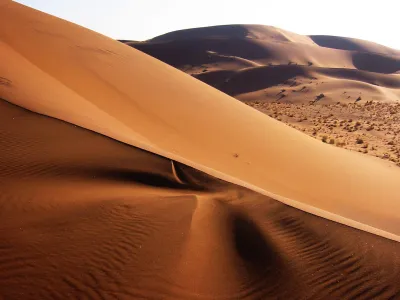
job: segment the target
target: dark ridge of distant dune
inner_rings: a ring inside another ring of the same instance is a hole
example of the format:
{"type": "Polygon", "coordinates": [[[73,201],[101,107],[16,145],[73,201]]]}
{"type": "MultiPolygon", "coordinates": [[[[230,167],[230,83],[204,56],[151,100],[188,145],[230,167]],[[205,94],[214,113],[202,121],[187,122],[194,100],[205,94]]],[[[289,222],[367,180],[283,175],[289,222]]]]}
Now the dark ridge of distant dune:
{"type": "Polygon", "coordinates": [[[219,87],[222,91],[230,95],[235,96],[239,94],[265,89],[271,87],[276,86],[290,79],[297,77],[310,77],[308,70],[305,68],[297,66],[274,66],[270,67],[260,67],[248,68],[233,75],[232,75],[222,83],[219,87]]]}
{"type": "Polygon", "coordinates": [[[352,56],[352,60],[354,65],[357,69],[366,71],[373,72],[388,74],[395,73],[400,70],[400,56],[392,56],[382,55],[374,53],[365,53],[362,52],[358,53],[354,53],[352,56]]]}
{"type": "Polygon", "coordinates": [[[365,82],[373,85],[378,86],[389,88],[398,89],[400,88],[400,77],[395,75],[385,74],[378,74],[366,71],[350,69],[322,68],[315,68],[317,73],[318,73],[330,76],[334,78],[346,79],[350,80],[355,81],[365,82]]]}
{"type": "Polygon", "coordinates": [[[213,51],[228,56],[235,56],[250,59],[258,59],[273,58],[274,54],[271,50],[258,44],[256,41],[250,39],[228,38],[217,39],[209,38],[202,38],[198,40],[190,39],[186,39],[169,42],[143,42],[135,43],[128,42],[127,44],[158,59],[178,68],[183,68],[188,65],[193,66],[199,66],[205,64],[220,63],[229,62],[233,60],[232,58],[213,55],[208,52],[213,51]]]}
{"type": "Polygon", "coordinates": [[[140,298],[195,299],[265,299],[269,298],[338,299],[362,298],[367,299],[395,299],[400,296],[400,248],[399,243],[309,214],[243,188],[217,179],[181,164],[67,123],[34,113],[0,100],[0,219],[0,295],[5,299],[136,299],[140,298]]]}
{"type": "Polygon", "coordinates": [[[391,55],[400,56],[400,50],[393,49],[376,43],[359,39],[343,37],[322,35],[310,35],[309,37],[317,44],[322,47],[332,48],[334,49],[354,51],[361,52],[374,53],[378,53],[386,55],[391,55]]]}
{"type": "Polygon", "coordinates": [[[396,89],[400,87],[400,77],[392,75],[380,74],[375,74],[368,72],[357,70],[333,68],[326,68],[310,67],[294,65],[284,65],[282,66],[267,66],[248,68],[241,71],[214,71],[195,75],[196,78],[232,96],[236,96],[245,93],[253,92],[277,86],[283,84],[290,84],[289,80],[292,82],[293,86],[297,86],[296,80],[301,78],[305,81],[314,80],[316,76],[326,75],[331,78],[365,82],[377,86],[396,89]]]}

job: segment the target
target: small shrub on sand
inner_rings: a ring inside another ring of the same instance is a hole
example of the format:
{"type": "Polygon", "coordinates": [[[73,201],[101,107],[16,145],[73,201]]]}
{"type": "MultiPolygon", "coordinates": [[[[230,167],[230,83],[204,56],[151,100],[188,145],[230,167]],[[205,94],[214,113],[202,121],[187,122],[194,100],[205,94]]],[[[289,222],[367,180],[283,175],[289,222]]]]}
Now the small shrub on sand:
{"type": "Polygon", "coordinates": [[[315,101],[319,101],[321,99],[325,97],[326,96],[322,93],[320,94],[317,96],[316,95],[315,101]]]}
{"type": "Polygon", "coordinates": [[[344,142],[338,142],[337,141],[336,146],[341,147],[343,147],[347,144],[344,142]]]}
{"type": "Polygon", "coordinates": [[[327,143],[327,139],[329,138],[325,135],[323,136],[322,137],[322,142],[327,143]]]}
{"type": "Polygon", "coordinates": [[[364,143],[363,139],[359,138],[356,139],[356,144],[363,144],[364,143]]]}

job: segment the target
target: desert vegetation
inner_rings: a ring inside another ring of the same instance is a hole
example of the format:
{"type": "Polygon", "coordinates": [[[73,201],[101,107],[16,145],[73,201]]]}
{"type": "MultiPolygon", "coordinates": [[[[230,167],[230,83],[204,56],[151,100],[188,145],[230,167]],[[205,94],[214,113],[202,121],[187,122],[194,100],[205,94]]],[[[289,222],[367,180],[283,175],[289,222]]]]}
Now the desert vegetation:
{"type": "MultiPolygon", "coordinates": [[[[325,143],[374,156],[390,161],[400,166],[400,103],[386,103],[370,101],[362,102],[361,99],[355,103],[345,103],[339,102],[332,104],[321,104],[309,103],[305,104],[285,103],[281,101],[271,102],[263,102],[259,101],[249,102],[247,104],[272,117],[325,143]]],[[[283,94],[284,90],[280,92],[283,94]]]]}

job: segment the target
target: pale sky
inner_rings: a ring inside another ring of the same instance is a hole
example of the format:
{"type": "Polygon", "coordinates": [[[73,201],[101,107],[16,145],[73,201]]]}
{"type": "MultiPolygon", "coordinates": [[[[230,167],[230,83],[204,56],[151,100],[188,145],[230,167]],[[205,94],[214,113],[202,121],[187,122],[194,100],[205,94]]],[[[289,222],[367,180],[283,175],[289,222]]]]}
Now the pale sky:
{"type": "Polygon", "coordinates": [[[373,41],[393,48],[400,49],[400,0],[301,0],[195,0],[18,0],[18,2],[78,24],[116,39],[145,40],[161,34],[180,29],[225,24],[261,24],[274,26],[301,34],[319,34],[352,37],[373,41]]]}

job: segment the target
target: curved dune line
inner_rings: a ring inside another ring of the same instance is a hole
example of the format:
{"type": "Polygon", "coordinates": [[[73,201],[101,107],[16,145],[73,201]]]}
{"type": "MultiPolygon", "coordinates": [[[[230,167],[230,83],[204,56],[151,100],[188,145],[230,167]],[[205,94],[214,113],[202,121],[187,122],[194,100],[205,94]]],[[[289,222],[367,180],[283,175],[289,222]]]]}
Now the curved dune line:
{"type": "Polygon", "coordinates": [[[11,81],[11,86],[0,86],[0,96],[11,102],[36,112],[60,119],[183,163],[225,180],[247,187],[305,211],[400,242],[400,221],[398,215],[400,208],[400,169],[378,160],[326,145],[309,137],[250,108],[236,100],[148,56],[122,44],[80,27],[11,2],[5,5],[0,12],[0,37],[3,42],[0,49],[7,59],[0,62],[0,75],[11,81]]]}

